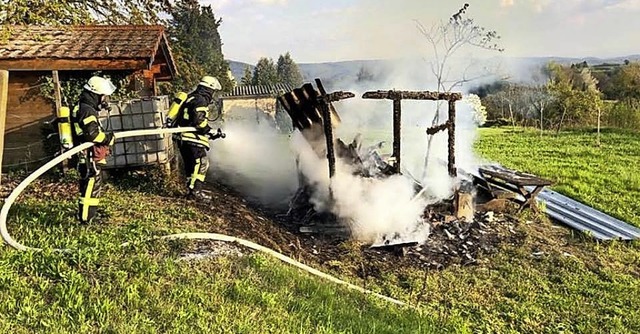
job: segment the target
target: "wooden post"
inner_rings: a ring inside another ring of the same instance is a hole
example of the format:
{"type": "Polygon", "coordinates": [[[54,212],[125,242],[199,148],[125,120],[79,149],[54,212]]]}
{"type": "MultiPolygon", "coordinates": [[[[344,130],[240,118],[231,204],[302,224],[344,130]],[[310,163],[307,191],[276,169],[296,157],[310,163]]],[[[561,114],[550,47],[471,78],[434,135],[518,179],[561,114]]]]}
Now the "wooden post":
{"type": "Polygon", "coordinates": [[[394,170],[396,174],[401,174],[401,98],[394,98],[393,101],[393,155],[395,159],[394,170]]]}
{"type": "MultiPolygon", "coordinates": [[[[55,110],[54,116],[55,115],[57,116],[58,111],[62,106],[61,89],[58,72],[57,70],[52,70],[52,77],[54,86],[55,110]]],[[[65,173],[68,168],[68,160],[64,160],[60,166],[62,172],[65,173]]],[[[64,148],[61,144],[60,149],[60,154],[64,153],[64,148]]]]}
{"type": "Polygon", "coordinates": [[[336,165],[336,161],[334,149],[333,127],[330,108],[330,101],[327,100],[327,94],[324,88],[320,79],[315,79],[316,83],[320,92],[321,101],[320,102],[320,107],[321,109],[325,135],[327,152],[327,156],[329,167],[329,177],[331,178],[335,175],[336,165]]]}
{"type": "Polygon", "coordinates": [[[448,103],[448,151],[448,172],[451,177],[457,177],[457,169],[455,166],[455,126],[456,118],[455,101],[449,100],[448,103]]]}
{"type": "Polygon", "coordinates": [[[5,128],[8,98],[9,71],[5,70],[0,70],[0,182],[1,184],[2,162],[4,147],[4,142],[5,128]]]}
{"type": "Polygon", "coordinates": [[[62,107],[61,94],[61,89],[59,79],[58,72],[59,71],[56,70],[52,71],[52,75],[54,87],[54,91],[55,101],[56,112],[62,107]]]}

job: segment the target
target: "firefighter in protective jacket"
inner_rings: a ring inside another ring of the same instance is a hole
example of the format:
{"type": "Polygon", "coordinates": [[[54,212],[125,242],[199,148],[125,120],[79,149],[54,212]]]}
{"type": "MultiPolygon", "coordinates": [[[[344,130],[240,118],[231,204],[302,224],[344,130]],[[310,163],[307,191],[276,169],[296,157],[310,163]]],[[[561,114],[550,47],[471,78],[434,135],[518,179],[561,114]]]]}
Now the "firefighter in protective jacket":
{"type": "Polygon", "coordinates": [[[81,223],[90,222],[96,215],[102,188],[101,168],[106,164],[106,158],[109,153],[109,148],[114,142],[114,137],[112,133],[108,133],[103,130],[98,120],[98,113],[101,108],[108,107],[108,97],[117,89],[110,81],[102,77],[94,76],[88,80],[80,96],[78,104],[74,108],[71,115],[74,145],[79,145],[86,142],[96,143],[93,147],[79,154],[78,169],[80,176],[80,193],[78,217],[81,223]]]}
{"type": "Polygon", "coordinates": [[[209,113],[208,105],[212,102],[214,93],[222,89],[219,82],[215,77],[209,76],[205,76],[201,80],[196,89],[187,98],[178,115],[177,125],[180,127],[195,127],[198,131],[181,133],[178,137],[177,143],[184,162],[184,169],[188,179],[187,182],[188,193],[187,197],[190,199],[208,199],[208,197],[202,193],[201,189],[205,179],[209,165],[207,154],[209,147],[209,132],[212,130],[208,123],[209,113]]]}

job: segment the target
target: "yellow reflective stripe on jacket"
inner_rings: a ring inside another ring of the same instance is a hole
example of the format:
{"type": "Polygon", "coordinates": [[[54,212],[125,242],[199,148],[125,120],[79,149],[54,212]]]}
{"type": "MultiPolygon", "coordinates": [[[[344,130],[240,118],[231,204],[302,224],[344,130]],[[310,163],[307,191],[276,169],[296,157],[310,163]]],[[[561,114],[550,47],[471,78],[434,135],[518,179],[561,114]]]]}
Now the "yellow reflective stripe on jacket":
{"type": "Polygon", "coordinates": [[[200,135],[199,135],[192,133],[183,133],[180,137],[180,139],[187,142],[191,142],[208,148],[209,146],[209,142],[207,137],[200,135]]]}
{"type": "Polygon", "coordinates": [[[195,111],[201,111],[208,112],[209,108],[207,107],[197,107],[195,111]]]}
{"type": "Polygon", "coordinates": [[[206,119],[204,120],[200,123],[199,123],[197,127],[199,128],[203,128],[207,126],[208,124],[208,120],[206,119]]]}
{"type": "Polygon", "coordinates": [[[97,135],[93,141],[94,142],[98,143],[102,143],[106,138],[106,134],[104,132],[100,131],[98,135],[97,135]]]}
{"type": "Polygon", "coordinates": [[[79,136],[83,134],[83,130],[82,129],[78,123],[74,123],[74,127],[77,135],[79,135],[79,136]]]}
{"type": "Polygon", "coordinates": [[[97,116],[92,115],[88,117],[87,117],[84,119],[82,121],[84,125],[88,125],[89,123],[96,122],[98,121],[96,117],[97,116]]]}

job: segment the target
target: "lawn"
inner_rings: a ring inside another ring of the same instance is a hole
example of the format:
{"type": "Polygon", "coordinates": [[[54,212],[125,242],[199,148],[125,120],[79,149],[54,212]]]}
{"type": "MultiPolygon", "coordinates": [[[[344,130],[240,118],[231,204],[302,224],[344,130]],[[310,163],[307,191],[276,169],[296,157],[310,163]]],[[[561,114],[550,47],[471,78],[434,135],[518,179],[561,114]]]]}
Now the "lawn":
{"type": "MultiPolygon", "coordinates": [[[[196,261],[178,261],[179,254],[191,246],[188,242],[141,242],[147,237],[177,232],[206,231],[245,235],[249,232],[224,220],[217,210],[205,211],[188,205],[160,187],[154,179],[136,178],[111,184],[104,195],[104,223],[80,227],[72,220],[76,200],[67,195],[74,192],[71,179],[62,182],[42,181],[14,207],[9,228],[17,240],[31,246],[72,248],[72,252],[18,252],[0,245],[0,332],[27,333],[139,332],[152,333],[406,333],[631,333],[640,331],[640,244],[618,242],[598,243],[568,229],[557,227],[544,218],[525,211],[515,229],[522,237],[520,242],[500,245],[499,253],[479,259],[477,265],[428,270],[396,266],[386,272],[359,275],[354,268],[366,265],[357,244],[341,247],[342,267],[299,257],[302,261],[348,281],[410,303],[417,309],[399,307],[343,288],[301,272],[264,255],[254,253],[242,257],[226,256],[196,261]],[[134,247],[119,247],[123,241],[134,241],[134,247]]],[[[638,177],[629,170],[638,160],[638,136],[629,133],[605,132],[601,149],[593,147],[593,136],[574,132],[540,138],[535,132],[513,132],[501,129],[483,130],[477,149],[488,159],[557,180],[557,189],[587,202],[596,197],[600,208],[638,225],[638,177]],[[612,200],[599,193],[619,194],[612,200]]],[[[384,261],[396,263],[394,256],[385,254],[384,261]]]]}
{"type": "Polygon", "coordinates": [[[562,132],[557,135],[546,132],[542,137],[537,130],[520,130],[516,132],[506,128],[498,129],[481,129],[481,140],[476,143],[476,150],[486,158],[509,167],[532,173],[556,181],[553,189],[634,225],[640,227],[640,133],[617,130],[605,130],[602,136],[601,145],[596,146],[596,133],[582,131],[562,132]]]}

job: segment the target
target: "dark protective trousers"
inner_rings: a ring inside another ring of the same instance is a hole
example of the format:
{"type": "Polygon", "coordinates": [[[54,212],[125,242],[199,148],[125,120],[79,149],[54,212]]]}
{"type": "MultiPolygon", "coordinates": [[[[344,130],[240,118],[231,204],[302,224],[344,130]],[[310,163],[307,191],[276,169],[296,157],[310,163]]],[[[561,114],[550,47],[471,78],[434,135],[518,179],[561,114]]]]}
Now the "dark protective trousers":
{"type": "Polygon", "coordinates": [[[186,142],[178,141],[178,144],[184,164],[184,170],[187,177],[187,187],[190,195],[199,192],[205,180],[209,165],[206,149],[200,146],[186,142]]]}
{"type": "Polygon", "coordinates": [[[96,216],[99,203],[99,198],[102,192],[102,171],[103,163],[96,162],[93,157],[93,150],[89,149],[79,154],[78,171],[80,176],[79,185],[80,192],[78,218],[81,223],[88,223],[96,216]]]}

